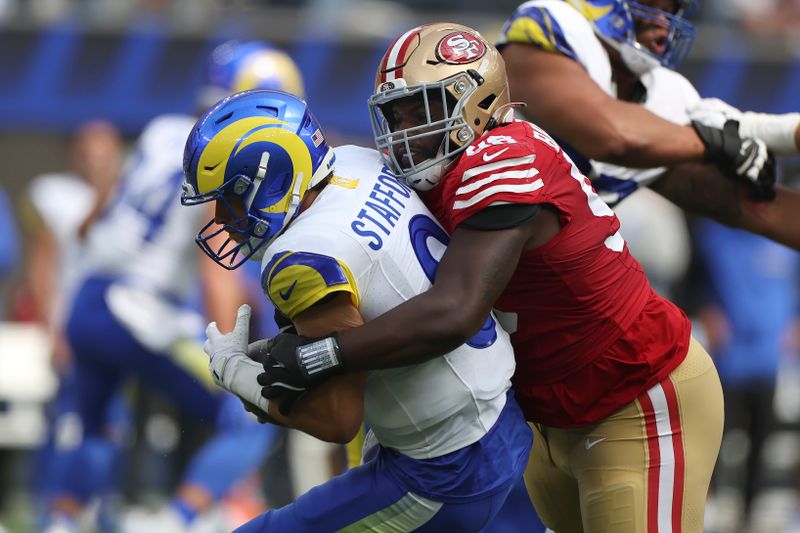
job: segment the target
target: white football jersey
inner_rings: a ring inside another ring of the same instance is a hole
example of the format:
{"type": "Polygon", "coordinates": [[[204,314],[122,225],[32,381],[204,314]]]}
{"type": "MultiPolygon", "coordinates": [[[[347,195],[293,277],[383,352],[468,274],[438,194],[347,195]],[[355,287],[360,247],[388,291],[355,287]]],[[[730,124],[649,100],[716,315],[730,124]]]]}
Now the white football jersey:
{"type": "Polygon", "coordinates": [[[184,145],[195,120],[191,116],[167,115],[156,118],[147,125],[126,165],[117,191],[102,215],[91,228],[87,240],[86,263],[87,274],[113,277],[176,300],[183,300],[197,287],[197,248],[192,237],[209,217],[208,206],[185,207],[180,204],[181,185],[183,180],[182,159],[184,145]]]}
{"type": "MultiPolygon", "coordinates": [[[[506,23],[497,42],[498,47],[511,42],[533,45],[553,53],[559,53],[579,63],[599,86],[611,96],[616,98],[616,88],[612,78],[612,70],[608,54],[589,21],[575,8],[563,0],[533,0],[524,3],[517,8],[506,23]]],[[[644,107],[665,119],[681,125],[688,125],[690,121],[687,110],[699,101],[700,96],[689,80],[673,70],[658,66],[641,76],[640,80],[646,90],[644,107]]],[[[591,170],[582,168],[593,181],[593,185],[605,202],[613,206],[641,186],[646,186],[656,180],[663,172],[665,168],[643,169],[631,169],[591,160],[591,170]]]]}
{"type": "MultiPolygon", "coordinates": [[[[262,261],[262,286],[278,309],[291,318],[333,293],[347,292],[365,320],[369,321],[428,289],[448,238],[428,210],[411,190],[388,173],[376,151],[352,146],[336,148],[336,175],[307,210],[300,214],[268,248],[262,261]]],[[[496,323],[493,317],[488,317],[484,329],[467,344],[448,354],[418,365],[371,372],[367,380],[365,395],[365,420],[381,444],[417,459],[437,457],[476,442],[492,427],[504,406],[515,364],[509,337],[496,323]]]]}

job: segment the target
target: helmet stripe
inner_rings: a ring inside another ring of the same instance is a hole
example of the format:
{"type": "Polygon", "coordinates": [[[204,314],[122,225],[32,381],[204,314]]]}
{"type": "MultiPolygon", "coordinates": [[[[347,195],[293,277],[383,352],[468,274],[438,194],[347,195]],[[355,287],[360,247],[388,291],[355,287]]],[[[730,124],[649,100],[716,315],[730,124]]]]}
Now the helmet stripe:
{"type": "Polygon", "coordinates": [[[243,118],[232,123],[214,134],[202,151],[199,158],[196,172],[198,191],[205,192],[215,190],[224,183],[227,173],[227,165],[231,156],[237,148],[250,132],[262,126],[271,125],[278,127],[284,125],[282,121],[268,117],[258,116],[243,118]]]}
{"type": "Polygon", "coordinates": [[[421,27],[417,27],[408,31],[395,41],[385,57],[384,63],[382,66],[382,82],[398,79],[402,77],[402,68],[398,69],[396,66],[404,64],[404,55],[416,35],[420,33],[421,27]],[[389,72],[385,71],[390,69],[396,69],[389,72]]]}

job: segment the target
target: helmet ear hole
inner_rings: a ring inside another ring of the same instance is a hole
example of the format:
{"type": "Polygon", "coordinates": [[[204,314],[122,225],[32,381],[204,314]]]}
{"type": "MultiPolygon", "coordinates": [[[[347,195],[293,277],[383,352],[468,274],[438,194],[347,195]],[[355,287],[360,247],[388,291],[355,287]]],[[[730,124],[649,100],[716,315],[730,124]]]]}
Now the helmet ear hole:
{"type": "Polygon", "coordinates": [[[482,109],[487,110],[490,108],[497,98],[497,94],[490,94],[479,102],[477,106],[482,109]]]}

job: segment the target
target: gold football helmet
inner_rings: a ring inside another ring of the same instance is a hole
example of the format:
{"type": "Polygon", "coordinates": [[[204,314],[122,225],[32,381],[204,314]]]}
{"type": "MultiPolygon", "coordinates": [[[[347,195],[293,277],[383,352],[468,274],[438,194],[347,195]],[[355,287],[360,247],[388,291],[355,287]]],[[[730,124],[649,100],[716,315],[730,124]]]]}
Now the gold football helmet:
{"type": "Polygon", "coordinates": [[[435,186],[457,154],[464,150],[475,138],[504,119],[510,100],[504,62],[498,51],[475,30],[455,23],[435,23],[411,29],[392,43],[380,63],[375,82],[375,91],[369,100],[375,142],[388,167],[417,190],[428,190],[435,186]],[[419,103],[421,121],[401,129],[394,107],[400,99],[416,99],[419,103]],[[419,145],[441,136],[437,153],[421,153],[419,145]]]}

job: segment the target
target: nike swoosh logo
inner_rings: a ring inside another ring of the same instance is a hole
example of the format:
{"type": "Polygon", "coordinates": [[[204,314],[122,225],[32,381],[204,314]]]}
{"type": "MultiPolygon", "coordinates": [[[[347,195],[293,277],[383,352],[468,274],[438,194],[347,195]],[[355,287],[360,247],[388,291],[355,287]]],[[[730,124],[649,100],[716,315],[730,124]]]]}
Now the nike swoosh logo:
{"type": "Polygon", "coordinates": [[[601,442],[606,440],[608,438],[606,437],[601,437],[594,440],[591,440],[587,438],[585,444],[585,449],[588,450],[590,449],[601,442]]]}
{"type": "Polygon", "coordinates": [[[490,162],[509,149],[509,147],[505,148],[491,154],[487,153],[483,153],[483,161],[486,162],[490,162]]]}
{"type": "Polygon", "coordinates": [[[289,299],[298,281],[299,280],[294,280],[294,281],[285,291],[279,292],[279,293],[281,297],[285,301],[289,299]]]}

